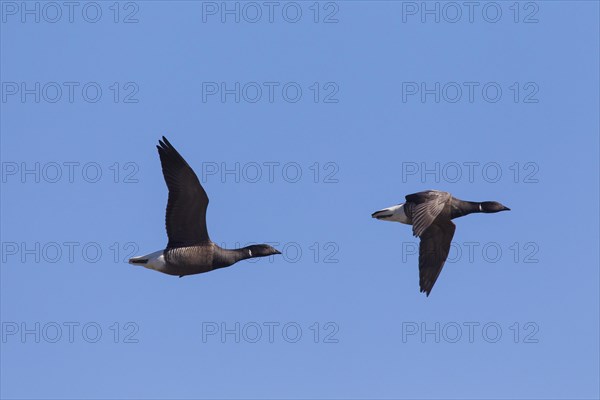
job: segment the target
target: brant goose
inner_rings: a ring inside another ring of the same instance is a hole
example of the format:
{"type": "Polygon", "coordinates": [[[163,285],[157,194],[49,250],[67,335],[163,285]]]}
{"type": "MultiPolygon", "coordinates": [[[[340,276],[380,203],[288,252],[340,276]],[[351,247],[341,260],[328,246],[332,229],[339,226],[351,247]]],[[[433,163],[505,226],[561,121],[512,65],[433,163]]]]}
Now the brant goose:
{"type": "Polygon", "coordinates": [[[438,277],[447,258],[456,226],[451,220],[460,217],[473,213],[494,213],[510,209],[499,203],[493,201],[477,202],[465,201],[452,197],[451,193],[435,190],[430,190],[407,195],[405,203],[390,207],[373,213],[372,217],[382,220],[391,221],[412,225],[413,235],[420,237],[419,261],[420,291],[429,295],[438,277]]]}
{"type": "Polygon", "coordinates": [[[163,173],[169,192],[166,214],[166,228],[169,241],[165,250],[161,250],[147,255],[129,259],[130,264],[140,265],[170,275],[182,276],[202,273],[230,266],[239,261],[250,258],[262,257],[281,253],[271,246],[264,244],[253,245],[238,249],[223,249],[211,241],[207,232],[206,219],[206,212],[209,201],[208,197],[193,170],[164,136],[157,147],[162,166],[163,173]]]}

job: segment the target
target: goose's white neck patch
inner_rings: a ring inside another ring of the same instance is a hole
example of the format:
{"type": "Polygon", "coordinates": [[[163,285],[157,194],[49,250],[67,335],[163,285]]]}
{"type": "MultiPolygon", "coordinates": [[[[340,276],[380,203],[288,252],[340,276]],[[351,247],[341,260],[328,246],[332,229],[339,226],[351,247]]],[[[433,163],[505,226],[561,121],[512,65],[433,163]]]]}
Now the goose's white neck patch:
{"type": "Polygon", "coordinates": [[[479,211],[482,212],[483,212],[482,207],[480,202],[479,207],[479,211]]]}
{"type": "Polygon", "coordinates": [[[249,256],[252,257],[252,252],[249,248],[248,252],[249,250],[249,256]]]}

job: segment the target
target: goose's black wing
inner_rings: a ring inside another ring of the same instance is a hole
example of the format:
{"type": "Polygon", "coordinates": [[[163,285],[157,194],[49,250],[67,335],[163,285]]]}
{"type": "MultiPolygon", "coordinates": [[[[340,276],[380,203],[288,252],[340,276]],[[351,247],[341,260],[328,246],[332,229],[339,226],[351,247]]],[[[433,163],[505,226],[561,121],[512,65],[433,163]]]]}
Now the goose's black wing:
{"type": "Polygon", "coordinates": [[[167,248],[185,247],[210,242],[206,225],[206,212],[209,200],[194,171],[163,135],[157,147],[162,166],[163,173],[169,192],[166,213],[166,228],[169,241],[167,248]]]}
{"type": "Polygon", "coordinates": [[[449,220],[440,220],[438,219],[426,229],[420,237],[419,262],[420,288],[420,292],[425,292],[428,297],[439,275],[448,256],[452,239],[456,228],[455,224],[449,220]]]}
{"type": "Polygon", "coordinates": [[[407,203],[412,203],[414,204],[411,209],[412,213],[412,217],[413,235],[420,237],[425,231],[434,221],[443,209],[444,207],[451,199],[450,193],[441,191],[429,190],[430,191],[419,192],[405,196],[407,203]]]}

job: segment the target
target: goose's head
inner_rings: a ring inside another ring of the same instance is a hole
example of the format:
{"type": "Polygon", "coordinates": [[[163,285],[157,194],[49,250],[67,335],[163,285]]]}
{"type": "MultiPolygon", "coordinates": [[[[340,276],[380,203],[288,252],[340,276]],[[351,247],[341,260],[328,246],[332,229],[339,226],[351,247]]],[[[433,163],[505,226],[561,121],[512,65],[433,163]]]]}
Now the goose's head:
{"type": "Polygon", "coordinates": [[[256,245],[252,245],[245,248],[248,253],[249,257],[253,258],[258,257],[263,257],[277,254],[281,254],[281,252],[269,245],[265,244],[258,244],[256,245]]]}
{"type": "Polygon", "coordinates": [[[492,201],[486,201],[480,203],[480,208],[481,212],[488,213],[494,213],[502,211],[507,211],[511,209],[507,207],[498,202],[492,201]]]}

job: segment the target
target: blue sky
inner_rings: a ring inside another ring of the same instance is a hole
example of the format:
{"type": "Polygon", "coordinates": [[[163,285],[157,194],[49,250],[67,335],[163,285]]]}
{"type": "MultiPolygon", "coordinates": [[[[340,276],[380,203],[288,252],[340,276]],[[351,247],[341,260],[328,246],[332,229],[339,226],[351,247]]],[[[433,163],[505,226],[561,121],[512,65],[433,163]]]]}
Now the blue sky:
{"type": "Polygon", "coordinates": [[[590,1],[476,2],[472,8],[456,3],[378,1],[242,3],[137,1],[64,4],[1,1],[1,245],[1,398],[599,398],[599,157],[599,3],[590,1]],[[208,227],[212,240],[228,247],[250,243],[274,243],[283,256],[240,263],[223,270],[179,279],[125,263],[126,257],[150,253],[165,247],[164,212],[167,194],[154,144],[165,134],[198,173],[209,196],[208,227]],[[459,218],[450,257],[428,299],[418,291],[417,244],[408,226],[372,220],[371,212],[403,201],[404,195],[431,188],[446,190],[466,200],[497,200],[513,209],[509,212],[459,218]]]}

